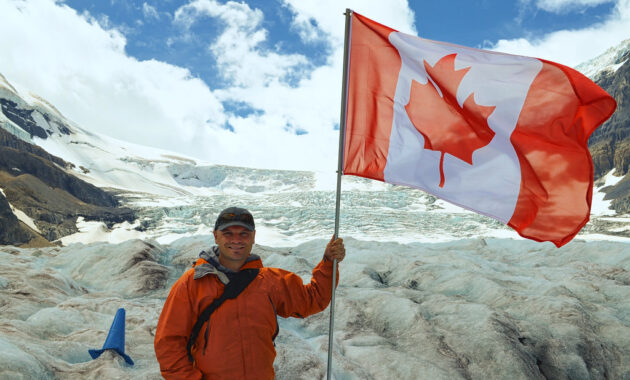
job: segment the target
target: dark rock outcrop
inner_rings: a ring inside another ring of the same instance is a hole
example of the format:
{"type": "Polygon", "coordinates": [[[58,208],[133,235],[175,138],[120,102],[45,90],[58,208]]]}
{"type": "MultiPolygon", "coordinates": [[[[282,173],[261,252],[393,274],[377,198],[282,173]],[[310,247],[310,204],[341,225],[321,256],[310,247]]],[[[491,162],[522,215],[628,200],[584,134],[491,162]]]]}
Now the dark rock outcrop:
{"type": "Polygon", "coordinates": [[[615,167],[616,175],[627,175],[630,164],[630,53],[627,61],[615,72],[600,75],[596,82],[617,100],[617,109],[610,119],[594,132],[589,139],[589,148],[592,155],[595,168],[595,179],[599,178],[615,167]]]}
{"type": "Polygon", "coordinates": [[[49,186],[37,177],[29,174],[24,174],[11,178],[4,177],[3,184],[4,192],[11,203],[32,218],[46,239],[52,241],[73,233],[77,232],[76,223],[77,217],[83,217],[87,220],[93,220],[102,221],[109,225],[135,219],[134,213],[129,208],[103,206],[84,202],[63,189],[49,186]]]}
{"type": "Polygon", "coordinates": [[[102,190],[97,187],[69,174],[51,162],[28,152],[23,152],[12,148],[0,147],[0,170],[3,170],[15,176],[26,174],[34,176],[47,185],[53,188],[57,188],[67,192],[82,201],[91,204],[107,207],[114,207],[118,206],[118,202],[115,197],[102,190]]]}
{"type": "Polygon", "coordinates": [[[19,221],[12,211],[9,204],[4,195],[0,192],[0,245],[12,244],[17,245],[25,243],[32,239],[31,238],[30,234],[21,228],[19,221]]]}
{"type": "Polygon", "coordinates": [[[0,127],[0,147],[8,147],[23,152],[27,152],[39,157],[57,164],[62,167],[69,168],[75,167],[74,165],[65,161],[60,158],[50,154],[43,149],[36,145],[31,144],[20,139],[0,127]]]}
{"type": "Polygon", "coordinates": [[[46,140],[48,136],[45,130],[36,123],[32,116],[33,109],[23,109],[18,107],[18,104],[8,99],[0,98],[0,105],[3,114],[21,128],[30,133],[31,137],[36,136],[46,140]]]}

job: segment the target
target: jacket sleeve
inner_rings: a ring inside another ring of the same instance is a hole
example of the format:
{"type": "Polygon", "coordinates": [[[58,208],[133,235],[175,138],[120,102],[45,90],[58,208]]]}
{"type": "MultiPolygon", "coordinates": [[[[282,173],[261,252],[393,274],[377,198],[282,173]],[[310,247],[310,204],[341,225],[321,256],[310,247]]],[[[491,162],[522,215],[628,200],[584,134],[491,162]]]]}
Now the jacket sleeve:
{"type": "MultiPolygon", "coordinates": [[[[279,269],[273,270],[278,279],[272,295],[271,295],[277,314],[283,317],[294,317],[303,318],[322,311],[327,307],[330,302],[332,294],[332,278],[333,262],[324,259],[312,270],[312,278],[309,284],[304,285],[301,277],[291,272],[279,269]]],[[[338,271],[337,272],[337,284],[339,280],[338,271]]]]}
{"type": "Polygon", "coordinates": [[[167,380],[176,379],[202,379],[202,374],[189,360],[187,355],[186,346],[193,323],[193,305],[189,291],[188,283],[192,276],[185,274],[175,282],[166,300],[159,319],[155,336],[154,345],[157,359],[159,363],[162,376],[167,380]]]}

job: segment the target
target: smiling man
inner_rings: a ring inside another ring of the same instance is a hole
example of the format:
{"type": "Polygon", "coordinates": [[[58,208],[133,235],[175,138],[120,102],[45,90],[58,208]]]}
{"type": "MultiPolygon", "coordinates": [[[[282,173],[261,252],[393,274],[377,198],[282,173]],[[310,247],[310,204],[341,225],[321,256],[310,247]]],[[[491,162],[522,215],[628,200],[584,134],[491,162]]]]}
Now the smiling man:
{"type": "Polygon", "coordinates": [[[215,223],[214,234],[216,245],[208,252],[202,251],[192,268],[184,273],[174,284],[166,301],[159,319],[154,344],[162,375],[167,379],[274,379],[273,363],[276,354],[273,342],[279,331],[277,316],[302,318],[324,310],[331,300],[333,260],[343,261],[345,254],[343,240],[333,238],[326,246],[322,260],[313,270],[311,283],[304,285],[301,278],[295,274],[281,269],[263,267],[260,257],[251,253],[256,233],[254,219],[250,212],[242,208],[230,207],[220,213],[215,223]],[[217,307],[217,299],[223,300],[224,291],[232,295],[217,307]],[[209,306],[212,310],[207,321],[199,316],[208,314],[209,306]]]}

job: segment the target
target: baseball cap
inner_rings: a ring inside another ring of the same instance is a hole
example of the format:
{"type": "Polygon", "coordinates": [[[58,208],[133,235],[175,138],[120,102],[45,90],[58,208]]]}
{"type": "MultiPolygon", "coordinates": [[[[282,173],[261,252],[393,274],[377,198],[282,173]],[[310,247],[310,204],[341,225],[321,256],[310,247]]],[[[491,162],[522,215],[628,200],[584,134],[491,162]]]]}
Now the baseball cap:
{"type": "Polygon", "coordinates": [[[221,231],[231,226],[241,226],[251,231],[255,231],[255,225],[253,217],[251,213],[247,210],[243,208],[235,207],[230,207],[223,210],[219,215],[216,221],[215,225],[214,230],[219,230],[221,231]]]}

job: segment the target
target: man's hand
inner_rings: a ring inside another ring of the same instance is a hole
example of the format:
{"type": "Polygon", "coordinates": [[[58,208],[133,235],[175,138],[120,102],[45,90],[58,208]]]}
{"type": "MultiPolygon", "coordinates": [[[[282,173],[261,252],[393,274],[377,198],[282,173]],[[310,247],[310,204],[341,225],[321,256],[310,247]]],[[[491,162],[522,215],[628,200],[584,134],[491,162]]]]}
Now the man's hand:
{"type": "Polygon", "coordinates": [[[330,241],[327,245],[325,250],[324,255],[326,259],[332,261],[336,259],[339,263],[345,258],[345,247],[343,243],[343,239],[339,238],[335,239],[335,236],[333,235],[330,241]]]}

